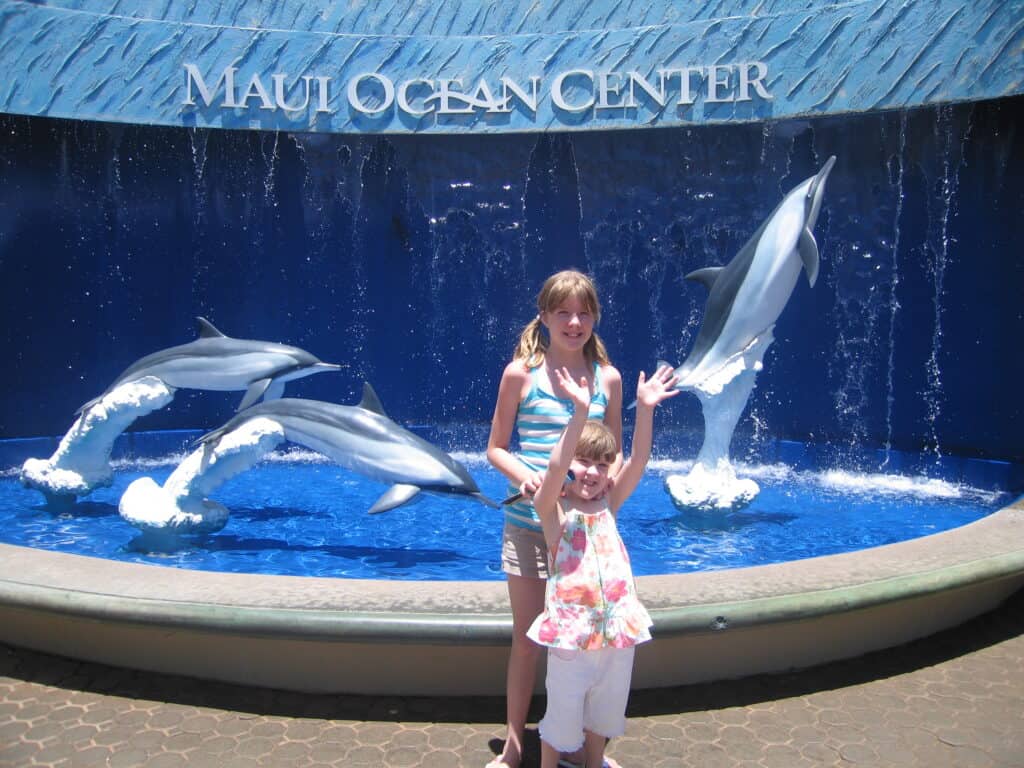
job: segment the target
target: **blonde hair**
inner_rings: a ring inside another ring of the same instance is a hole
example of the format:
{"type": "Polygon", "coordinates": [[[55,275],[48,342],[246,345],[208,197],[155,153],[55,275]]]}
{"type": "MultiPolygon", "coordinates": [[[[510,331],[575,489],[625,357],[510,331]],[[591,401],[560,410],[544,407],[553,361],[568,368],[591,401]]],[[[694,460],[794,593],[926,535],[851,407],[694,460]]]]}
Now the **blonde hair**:
{"type": "MultiPolygon", "coordinates": [[[[551,276],[545,281],[537,298],[538,315],[523,328],[513,356],[513,360],[523,360],[527,368],[536,368],[542,364],[548,343],[542,332],[541,313],[553,311],[569,298],[578,298],[593,316],[595,329],[600,319],[600,305],[594,284],[588,276],[576,270],[564,270],[551,276]]],[[[583,351],[585,360],[591,365],[596,362],[602,365],[611,365],[605,346],[595,331],[585,345],[583,351]]]]}
{"type": "Polygon", "coordinates": [[[581,458],[593,461],[602,461],[610,463],[615,460],[618,450],[617,440],[611,430],[602,422],[595,420],[587,420],[574,452],[575,456],[581,458]]]}

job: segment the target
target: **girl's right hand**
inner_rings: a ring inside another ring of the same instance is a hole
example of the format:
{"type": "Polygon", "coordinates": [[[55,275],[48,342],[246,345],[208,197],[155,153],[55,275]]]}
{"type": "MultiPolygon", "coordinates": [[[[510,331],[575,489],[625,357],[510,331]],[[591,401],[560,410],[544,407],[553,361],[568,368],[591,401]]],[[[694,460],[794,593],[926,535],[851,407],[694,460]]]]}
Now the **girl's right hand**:
{"type": "Polygon", "coordinates": [[[526,498],[532,498],[537,491],[541,486],[545,472],[536,472],[520,484],[519,490],[526,498]]]}
{"type": "Polygon", "coordinates": [[[678,379],[670,365],[663,365],[654,373],[650,379],[646,379],[645,373],[641,371],[639,375],[637,389],[637,403],[646,406],[653,408],[663,401],[679,394],[681,390],[675,389],[678,379]]]}
{"type": "Polygon", "coordinates": [[[566,393],[577,409],[582,409],[588,411],[592,395],[586,380],[582,378],[577,382],[573,379],[567,368],[563,367],[560,369],[556,368],[554,372],[559,384],[566,393]]]}

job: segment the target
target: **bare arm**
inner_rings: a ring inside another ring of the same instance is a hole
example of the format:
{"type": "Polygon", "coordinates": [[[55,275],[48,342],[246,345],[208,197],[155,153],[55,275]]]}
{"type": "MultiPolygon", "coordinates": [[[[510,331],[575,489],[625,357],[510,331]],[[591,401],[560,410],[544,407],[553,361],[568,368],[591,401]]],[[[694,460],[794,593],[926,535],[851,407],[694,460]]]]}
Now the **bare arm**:
{"type": "Polygon", "coordinates": [[[529,382],[529,372],[521,361],[513,361],[506,366],[501,379],[487,447],[487,456],[490,463],[511,481],[514,485],[519,486],[534,474],[510,452],[509,448],[519,406],[529,382]]]}
{"type": "Polygon", "coordinates": [[[555,373],[559,383],[567,393],[574,406],[573,413],[568,424],[551,452],[548,467],[542,483],[533,500],[535,509],[541,521],[547,547],[551,550],[556,549],[563,527],[563,522],[558,505],[563,484],[575,454],[576,447],[587,420],[590,398],[590,389],[582,382],[574,382],[566,369],[556,369],[555,373]]]}
{"type": "Polygon", "coordinates": [[[637,404],[631,454],[622,467],[610,492],[609,505],[613,513],[617,512],[635,489],[641,480],[650,456],[653,439],[653,415],[655,407],[662,401],[678,395],[680,390],[673,389],[678,379],[672,373],[671,367],[666,365],[658,369],[650,380],[646,380],[645,374],[640,372],[637,388],[637,404]]]}

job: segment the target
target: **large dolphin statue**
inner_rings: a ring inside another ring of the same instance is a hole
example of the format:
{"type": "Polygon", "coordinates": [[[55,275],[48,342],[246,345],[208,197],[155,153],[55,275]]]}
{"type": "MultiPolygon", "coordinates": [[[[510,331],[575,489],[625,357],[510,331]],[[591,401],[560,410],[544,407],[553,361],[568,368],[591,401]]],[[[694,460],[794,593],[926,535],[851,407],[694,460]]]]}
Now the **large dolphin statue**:
{"type": "Polygon", "coordinates": [[[223,437],[254,419],[267,419],[281,425],[287,440],[306,446],[328,457],[341,466],[366,476],[393,485],[369,509],[370,514],[387,511],[408,502],[421,491],[443,494],[469,496],[495,508],[497,504],[484,496],[465,468],[448,454],[395,423],[386,416],[379,400],[369,383],[364,383],[362,400],[356,407],[311,400],[287,398],[260,403],[236,415],[221,427],[202,436],[197,442],[212,448],[223,437]]]}
{"type": "Polygon", "coordinates": [[[817,220],[827,178],[835,163],[835,156],[831,156],[817,174],[807,179],[790,191],[731,261],[725,267],[707,267],[688,274],[685,278],[702,283],[709,291],[702,324],[689,356],[674,372],[679,379],[677,389],[691,389],[698,387],[732,361],[775,324],[794,290],[801,268],[806,272],[809,283],[813,287],[819,271],[819,253],[812,230],[817,220]]]}
{"type": "Polygon", "coordinates": [[[231,338],[220,332],[207,319],[196,317],[198,338],[186,344],[160,350],[139,359],[126,369],[102,394],[82,405],[75,414],[83,413],[120,385],[149,376],[155,377],[170,387],[223,391],[246,390],[245,394],[237,410],[241,411],[254,403],[262,396],[267,400],[282,396],[285,382],[322,372],[341,369],[340,365],[323,362],[301,348],[264,341],[231,338]]]}

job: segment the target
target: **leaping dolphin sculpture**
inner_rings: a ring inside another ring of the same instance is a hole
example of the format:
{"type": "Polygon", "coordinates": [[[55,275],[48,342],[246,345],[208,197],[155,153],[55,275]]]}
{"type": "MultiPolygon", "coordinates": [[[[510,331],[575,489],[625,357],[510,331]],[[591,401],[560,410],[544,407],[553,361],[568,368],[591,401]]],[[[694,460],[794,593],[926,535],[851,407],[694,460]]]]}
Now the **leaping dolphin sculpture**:
{"type": "Polygon", "coordinates": [[[134,362],[99,396],[82,405],[75,413],[80,414],[94,405],[120,385],[149,376],[156,377],[170,387],[222,391],[245,390],[246,394],[236,410],[241,411],[254,403],[262,396],[266,399],[275,399],[282,396],[285,382],[322,372],[341,369],[341,365],[325,363],[306,351],[296,347],[264,341],[231,338],[220,332],[206,318],[196,317],[199,338],[189,343],[157,351],[134,362]]]}
{"type": "Polygon", "coordinates": [[[362,400],[356,407],[311,400],[288,398],[260,403],[238,414],[222,426],[199,438],[196,443],[213,446],[224,436],[253,419],[264,418],[280,424],[288,440],[301,444],[327,456],[341,466],[366,476],[393,485],[368,510],[372,514],[386,511],[405,504],[422,491],[442,494],[470,496],[492,507],[499,506],[483,495],[465,468],[448,454],[395,423],[386,416],[379,400],[369,383],[364,383],[362,400]]]}
{"type": "Polygon", "coordinates": [[[837,159],[832,155],[818,173],[791,190],[730,262],[725,267],[707,267],[688,274],[685,278],[702,283],[710,290],[702,323],[690,355],[674,372],[679,378],[678,389],[691,389],[697,387],[750,346],[760,336],[774,325],[794,290],[801,266],[806,272],[809,283],[813,288],[819,269],[819,253],[812,231],[818,216],[827,178],[837,159]]]}

